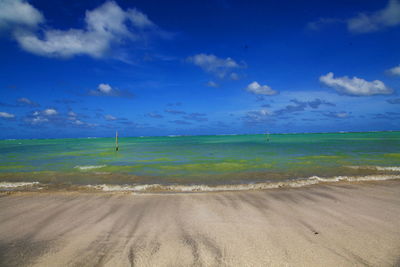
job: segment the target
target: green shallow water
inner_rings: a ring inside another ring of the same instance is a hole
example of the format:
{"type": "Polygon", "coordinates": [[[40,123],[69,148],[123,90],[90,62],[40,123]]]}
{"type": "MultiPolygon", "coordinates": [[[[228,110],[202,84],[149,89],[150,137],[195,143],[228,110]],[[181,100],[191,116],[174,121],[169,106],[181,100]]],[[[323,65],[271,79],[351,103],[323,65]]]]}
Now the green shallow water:
{"type": "Polygon", "coordinates": [[[400,132],[374,132],[370,133],[285,134],[270,135],[268,142],[265,135],[207,136],[157,137],[131,137],[119,139],[120,150],[116,152],[114,148],[114,138],[25,140],[0,140],[0,181],[37,181],[46,183],[93,184],[102,183],[119,184],[130,183],[149,184],[153,183],[170,184],[219,184],[246,183],[316,176],[327,177],[342,175],[365,175],[386,172],[372,168],[362,169],[354,169],[347,166],[361,166],[400,167],[400,132]]]}

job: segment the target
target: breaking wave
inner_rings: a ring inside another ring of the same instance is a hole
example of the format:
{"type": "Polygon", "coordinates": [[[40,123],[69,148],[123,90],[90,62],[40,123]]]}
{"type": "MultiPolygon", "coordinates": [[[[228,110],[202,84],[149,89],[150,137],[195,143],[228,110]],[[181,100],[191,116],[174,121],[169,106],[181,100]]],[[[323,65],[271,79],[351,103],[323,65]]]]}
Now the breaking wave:
{"type": "Polygon", "coordinates": [[[279,188],[293,188],[300,187],[322,183],[333,183],[343,181],[351,182],[372,181],[378,181],[400,179],[400,175],[370,175],[366,176],[338,176],[329,178],[325,178],[314,176],[303,179],[289,180],[277,182],[267,182],[246,184],[218,185],[213,186],[204,184],[196,185],[171,185],[153,184],[131,185],[113,185],[107,184],[91,185],[87,185],[88,188],[108,192],[207,192],[230,191],[257,190],[261,190],[279,188]]]}
{"type": "Polygon", "coordinates": [[[78,165],[74,167],[75,169],[84,170],[88,170],[100,168],[106,167],[106,165],[94,165],[82,166],[78,165]]]}
{"type": "Polygon", "coordinates": [[[372,166],[366,165],[364,166],[346,166],[347,168],[356,169],[376,170],[381,171],[389,171],[400,172],[400,167],[398,166],[372,166]]]}
{"type": "Polygon", "coordinates": [[[40,183],[38,182],[0,182],[0,188],[5,188],[10,189],[20,187],[25,187],[37,185],[40,183]]]}

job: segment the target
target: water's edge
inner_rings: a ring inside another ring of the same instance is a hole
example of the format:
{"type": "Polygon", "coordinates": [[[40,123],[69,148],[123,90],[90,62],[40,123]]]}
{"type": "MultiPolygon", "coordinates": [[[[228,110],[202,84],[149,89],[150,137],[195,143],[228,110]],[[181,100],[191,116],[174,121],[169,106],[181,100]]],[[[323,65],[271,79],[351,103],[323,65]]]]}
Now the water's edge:
{"type": "Polygon", "coordinates": [[[213,192],[245,191],[275,189],[280,188],[296,188],[321,184],[330,184],[344,182],[356,183],[359,182],[382,181],[391,180],[400,180],[400,175],[367,175],[365,176],[340,176],[325,178],[314,176],[306,178],[302,178],[276,182],[265,182],[242,184],[217,185],[213,186],[204,184],[180,185],[147,184],[117,185],[107,184],[85,185],[61,185],[42,184],[38,182],[0,182],[0,192],[11,192],[38,191],[42,192],[49,191],[64,191],[91,192],[119,192],[124,193],[128,192],[135,193],[190,193],[213,192]]]}

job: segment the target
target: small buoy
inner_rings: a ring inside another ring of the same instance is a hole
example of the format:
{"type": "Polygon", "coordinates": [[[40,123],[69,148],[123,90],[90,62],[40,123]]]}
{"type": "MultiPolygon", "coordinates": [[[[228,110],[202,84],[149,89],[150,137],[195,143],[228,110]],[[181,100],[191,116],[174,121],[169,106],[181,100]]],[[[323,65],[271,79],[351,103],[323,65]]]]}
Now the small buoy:
{"type": "Polygon", "coordinates": [[[118,133],[116,130],[116,150],[117,152],[119,148],[118,145],[118,133]]]}

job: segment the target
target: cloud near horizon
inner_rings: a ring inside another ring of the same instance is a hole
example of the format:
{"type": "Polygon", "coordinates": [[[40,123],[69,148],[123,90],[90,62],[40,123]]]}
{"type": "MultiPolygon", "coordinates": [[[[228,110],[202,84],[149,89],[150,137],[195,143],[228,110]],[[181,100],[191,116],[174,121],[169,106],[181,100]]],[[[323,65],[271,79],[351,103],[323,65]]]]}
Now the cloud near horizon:
{"type": "Polygon", "coordinates": [[[323,115],[327,117],[334,118],[343,119],[348,118],[350,117],[350,113],[342,111],[340,112],[331,112],[323,113],[323,115]]]}
{"type": "Polygon", "coordinates": [[[335,89],[339,93],[347,95],[358,96],[386,95],[393,93],[393,90],[385,85],[381,80],[375,80],[371,82],[365,80],[357,77],[350,78],[346,76],[335,78],[334,73],[330,72],[325,75],[319,77],[320,82],[329,87],[335,89]]]}
{"type": "Polygon", "coordinates": [[[84,28],[63,30],[52,29],[46,25],[43,27],[39,27],[45,20],[41,12],[25,1],[19,0],[2,0],[5,1],[0,12],[0,28],[7,28],[11,29],[12,35],[21,47],[23,49],[34,54],[49,57],[54,57],[69,58],[78,55],[87,55],[96,58],[105,57],[113,45],[118,45],[125,41],[136,42],[146,40],[150,36],[168,37],[169,34],[161,30],[143,13],[134,8],[124,11],[115,1],[108,1],[95,9],[86,11],[84,20],[85,24],[84,28]],[[33,28],[40,28],[38,31],[33,28]]]}
{"type": "Polygon", "coordinates": [[[48,108],[40,111],[35,111],[30,115],[29,115],[25,118],[25,122],[26,122],[33,125],[48,122],[53,120],[57,120],[59,118],[55,115],[58,115],[58,111],[56,109],[52,108],[48,108]]]}

